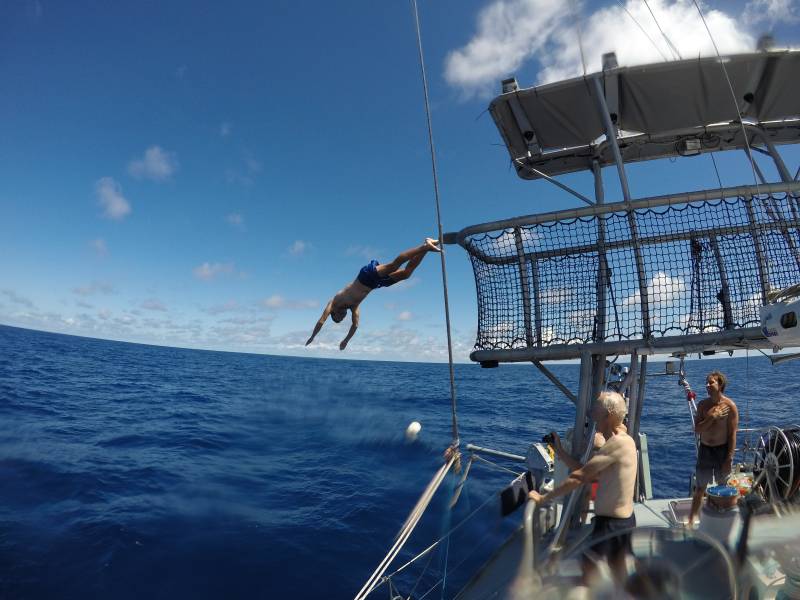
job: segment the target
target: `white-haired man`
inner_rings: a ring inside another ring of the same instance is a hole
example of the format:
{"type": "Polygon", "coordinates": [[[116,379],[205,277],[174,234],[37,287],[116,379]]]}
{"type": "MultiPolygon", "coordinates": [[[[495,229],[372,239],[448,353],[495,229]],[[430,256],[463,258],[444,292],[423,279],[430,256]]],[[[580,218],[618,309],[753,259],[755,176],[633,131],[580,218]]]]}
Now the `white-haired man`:
{"type": "MultiPolygon", "coordinates": [[[[637,456],[635,442],[628,434],[623,422],[627,409],[624,398],[617,392],[607,391],[601,393],[593,405],[591,415],[597,426],[597,432],[603,435],[605,442],[584,465],[573,459],[566,462],[572,470],[568,477],[558,486],[544,496],[533,490],[528,496],[540,504],[566,494],[582,485],[597,480],[599,484],[595,504],[595,515],[592,539],[600,539],[612,533],[632,529],[636,524],[633,508],[633,495],[637,472],[637,456]]],[[[608,539],[592,546],[592,552],[606,557],[615,573],[621,575],[624,564],[625,553],[630,551],[630,533],[608,539]]],[[[560,449],[560,441],[555,435],[556,449],[560,449]]]]}

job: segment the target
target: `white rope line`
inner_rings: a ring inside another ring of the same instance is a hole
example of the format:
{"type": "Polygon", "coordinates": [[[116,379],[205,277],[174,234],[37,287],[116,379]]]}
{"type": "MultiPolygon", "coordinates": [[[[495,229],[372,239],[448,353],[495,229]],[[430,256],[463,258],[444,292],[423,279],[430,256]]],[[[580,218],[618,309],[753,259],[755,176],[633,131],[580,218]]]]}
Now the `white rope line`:
{"type": "MultiPolygon", "coordinates": [[[[450,570],[450,572],[458,570],[481,546],[490,536],[496,532],[498,528],[496,527],[489,530],[477,543],[473,545],[471,550],[466,555],[455,567],[450,570]]],[[[426,597],[443,582],[444,578],[440,578],[424,595],[419,597],[419,600],[422,600],[426,597]]]]}
{"type": "Polygon", "coordinates": [[[447,538],[449,537],[459,529],[470,519],[491,502],[497,498],[497,494],[492,494],[478,507],[447,532],[438,540],[433,543],[395,571],[383,578],[385,580],[390,579],[424,556],[431,551],[447,538]]]}
{"type": "Polygon", "coordinates": [[[417,38],[419,59],[424,95],[424,100],[432,167],[439,245],[444,302],[446,326],[451,398],[452,426],[452,447],[457,447],[459,443],[456,409],[456,398],[451,329],[445,256],[441,218],[439,186],[430,110],[428,88],[422,45],[420,26],[416,0],[412,0],[417,38]]]}
{"type": "Polygon", "coordinates": [[[760,197],[760,192],[754,157],[752,154],[747,132],[744,126],[735,93],[725,65],[713,36],[702,12],[696,0],[692,1],[702,21],[713,46],[726,80],[731,95],[742,132],[747,151],[747,155],[750,161],[752,171],[757,193],[760,197]]]}
{"type": "Polygon", "coordinates": [[[677,59],[682,59],[682,57],[677,49],[663,30],[660,25],[647,0],[643,0],[655,23],[660,32],[667,43],[670,50],[679,58],[677,59]]]}
{"type": "Polygon", "coordinates": [[[363,600],[380,584],[380,578],[400,551],[418,523],[434,494],[443,481],[445,476],[452,466],[456,458],[455,452],[447,462],[440,467],[428,485],[400,531],[391,549],[355,597],[355,600],[363,600]]]}
{"type": "Polygon", "coordinates": [[[578,43],[583,71],[583,75],[586,76],[587,70],[583,46],[582,41],[582,37],[580,25],[580,18],[575,6],[575,0],[570,0],[570,9],[575,20],[578,43]]]}
{"type": "Polygon", "coordinates": [[[665,62],[669,60],[669,59],[663,52],[649,35],[640,23],[636,19],[621,0],[617,0],[617,2],[638,27],[641,31],[647,38],[660,55],[661,55],[665,62]]]}
{"type": "Polygon", "coordinates": [[[479,455],[475,454],[475,458],[484,462],[498,469],[509,473],[514,475],[517,479],[524,474],[512,470],[502,466],[479,455]]]}

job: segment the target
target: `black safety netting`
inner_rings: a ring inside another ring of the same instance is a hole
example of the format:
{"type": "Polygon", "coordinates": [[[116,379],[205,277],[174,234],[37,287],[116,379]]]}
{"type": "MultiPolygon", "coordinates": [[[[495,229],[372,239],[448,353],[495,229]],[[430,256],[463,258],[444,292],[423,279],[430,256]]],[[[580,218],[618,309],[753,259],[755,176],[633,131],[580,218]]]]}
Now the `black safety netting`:
{"type": "Polygon", "coordinates": [[[800,206],[795,195],[777,194],[727,199],[611,213],[568,220],[532,224],[471,235],[464,241],[474,269],[478,300],[478,336],[474,348],[482,350],[539,347],[555,344],[586,343],[714,332],[758,325],[765,293],[800,283],[800,206]]]}

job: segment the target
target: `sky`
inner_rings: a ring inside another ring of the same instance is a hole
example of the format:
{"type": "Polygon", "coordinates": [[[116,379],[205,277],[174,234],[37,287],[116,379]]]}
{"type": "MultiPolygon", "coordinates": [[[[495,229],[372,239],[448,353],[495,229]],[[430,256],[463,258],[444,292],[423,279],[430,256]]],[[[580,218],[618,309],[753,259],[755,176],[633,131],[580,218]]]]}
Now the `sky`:
{"type": "MultiPolygon", "coordinates": [[[[429,254],[410,280],[372,293],[362,305],[361,328],[343,353],[338,347],[350,324],[328,322],[312,346],[304,345],[326,302],[372,258],[385,262],[437,232],[436,210],[413,13],[408,0],[328,2],[189,1],[117,3],[83,1],[10,0],[0,4],[0,302],[0,324],[100,338],[181,347],[302,356],[445,362],[447,354],[440,258],[429,254]]],[[[526,182],[517,177],[486,108],[507,76],[514,75],[524,87],[583,74],[578,30],[588,72],[598,71],[603,52],[616,51],[621,66],[661,61],[675,56],[713,55],[713,48],[692,1],[418,0],[429,88],[444,232],[515,215],[576,207],[580,201],[545,182],[526,182]]],[[[700,5],[721,53],[752,51],[760,34],[771,33],[778,47],[800,46],[800,0],[706,0],[700,5]]],[[[445,252],[455,359],[467,362],[477,324],[475,285],[467,253],[450,245],[445,252]]],[[[633,197],[718,186],[708,157],[630,166],[628,173],[633,197]]],[[[751,184],[742,156],[718,157],[724,185],[751,184]]],[[[566,175],[562,181],[591,197],[591,174],[566,175]]],[[[605,169],[606,201],[621,199],[613,169],[605,169]]],[[[800,155],[791,147],[783,152],[791,170],[796,171],[800,155]]]]}

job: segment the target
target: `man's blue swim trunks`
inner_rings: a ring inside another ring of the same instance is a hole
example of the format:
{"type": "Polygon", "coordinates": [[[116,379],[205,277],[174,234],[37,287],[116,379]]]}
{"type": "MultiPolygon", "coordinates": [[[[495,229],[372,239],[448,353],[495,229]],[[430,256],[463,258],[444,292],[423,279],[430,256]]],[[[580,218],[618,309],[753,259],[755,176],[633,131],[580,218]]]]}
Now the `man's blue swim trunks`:
{"type": "Polygon", "coordinates": [[[376,260],[371,260],[369,264],[361,268],[357,277],[358,281],[370,289],[375,289],[381,287],[388,287],[398,282],[397,281],[388,276],[382,277],[377,273],[377,267],[380,263],[376,260]]]}

